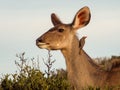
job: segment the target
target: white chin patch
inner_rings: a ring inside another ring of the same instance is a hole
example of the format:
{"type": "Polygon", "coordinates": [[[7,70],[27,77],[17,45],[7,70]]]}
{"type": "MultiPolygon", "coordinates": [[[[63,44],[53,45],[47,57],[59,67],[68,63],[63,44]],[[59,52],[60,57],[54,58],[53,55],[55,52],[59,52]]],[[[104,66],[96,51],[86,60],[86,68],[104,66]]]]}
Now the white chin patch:
{"type": "Polygon", "coordinates": [[[49,48],[49,44],[43,43],[39,43],[37,44],[39,48],[44,49],[48,49],[49,48]]]}
{"type": "Polygon", "coordinates": [[[48,45],[43,45],[41,46],[40,47],[40,48],[45,49],[49,48],[48,47],[48,45]]]}

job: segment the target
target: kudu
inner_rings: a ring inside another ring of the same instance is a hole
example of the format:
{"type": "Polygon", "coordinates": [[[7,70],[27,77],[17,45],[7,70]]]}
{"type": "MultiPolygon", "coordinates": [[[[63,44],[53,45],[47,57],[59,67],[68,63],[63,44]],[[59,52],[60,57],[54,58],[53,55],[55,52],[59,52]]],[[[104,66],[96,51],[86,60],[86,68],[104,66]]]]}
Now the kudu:
{"type": "Polygon", "coordinates": [[[52,15],[51,13],[51,20],[54,26],[52,29],[51,27],[51,29],[36,40],[36,44],[39,48],[51,50],[61,50],[62,53],[65,58],[67,71],[68,73],[68,78],[71,84],[75,89],[76,90],[80,90],[85,87],[89,86],[98,87],[111,86],[120,85],[120,65],[118,65],[115,67],[111,68],[111,70],[107,71],[104,70],[100,68],[101,67],[93,62],[93,61],[86,53],[82,48],[84,44],[82,44],[84,40],[80,40],[80,42],[76,35],[76,31],[80,28],[84,27],[85,26],[89,23],[91,16],[89,8],[86,6],[85,6],[77,12],[72,23],[68,24],[66,24],[62,23],[58,17],[53,13],[52,15]]]}

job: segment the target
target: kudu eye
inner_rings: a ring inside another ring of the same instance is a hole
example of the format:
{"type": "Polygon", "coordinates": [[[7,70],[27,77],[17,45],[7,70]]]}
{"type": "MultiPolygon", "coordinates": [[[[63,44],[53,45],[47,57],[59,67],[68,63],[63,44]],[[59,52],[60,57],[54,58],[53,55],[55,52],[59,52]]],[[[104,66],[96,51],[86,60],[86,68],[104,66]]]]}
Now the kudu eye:
{"type": "Polygon", "coordinates": [[[58,32],[63,32],[65,30],[63,29],[58,29],[58,32]]]}

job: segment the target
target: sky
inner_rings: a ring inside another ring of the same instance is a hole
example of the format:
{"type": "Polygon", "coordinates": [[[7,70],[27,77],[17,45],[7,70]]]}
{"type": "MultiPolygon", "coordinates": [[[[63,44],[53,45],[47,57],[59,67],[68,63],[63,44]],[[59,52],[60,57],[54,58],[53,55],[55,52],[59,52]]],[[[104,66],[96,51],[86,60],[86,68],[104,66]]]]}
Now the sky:
{"type": "MultiPolygon", "coordinates": [[[[120,55],[120,4],[120,0],[85,0],[75,0],[77,1],[69,0],[58,0],[54,1],[50,0],[0,0],[0,63],[0,75],[8,73],[14,73],[17,69],[14,63],[15,60],[19,60],[16,58],[16,54],[19,54],[25,52],[25,57],[29,59],[35,57],[33,58],[37,58],[39,55],[40,63],[40,69],[44,71],[46,68],[43,62],[42,58],[47,58],[47,50],[41,49],[38,48],[35,44],[35,40],[41,35],[52,27],[53,27],[50,16],[53,12],[57,14],[61,20],[65,23],[71,23],[74,17],[74,16],[79,9],[85,6],[89,7],[91,11],[91,20],[89,24],[85,27],[79,30],[78,29],[77,35],[80,38],[85,35],[87,35],[86,43],[84,47],[84,49],[88,54],[90,56],[93,58],[100,57],[109,57],[112,55],[120,55]]],[[[52,58],[56,60],[56,61],[53,66],[53,68],[57,69],[62,68],[66,69],[65,61],[63,56],[60,51],[53,51],[50,53],[54,56],[52,58]]]]}

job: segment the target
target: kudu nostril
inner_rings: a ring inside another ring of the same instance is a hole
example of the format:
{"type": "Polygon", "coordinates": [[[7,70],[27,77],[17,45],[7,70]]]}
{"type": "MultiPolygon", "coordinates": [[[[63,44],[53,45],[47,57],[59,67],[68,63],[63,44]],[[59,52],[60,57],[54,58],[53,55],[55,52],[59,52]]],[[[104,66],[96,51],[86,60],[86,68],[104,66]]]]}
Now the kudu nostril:
{"type": "Polygon", "coordinates": [[[43,40],[42,39],[38,39],[38,42],[43,42],[43,40]]]}
{"type": "Polygon", "coordinates": [[[42,39],[38,39],[37,38],[36,43],[43,42],[43,40],[42,39]]]}

